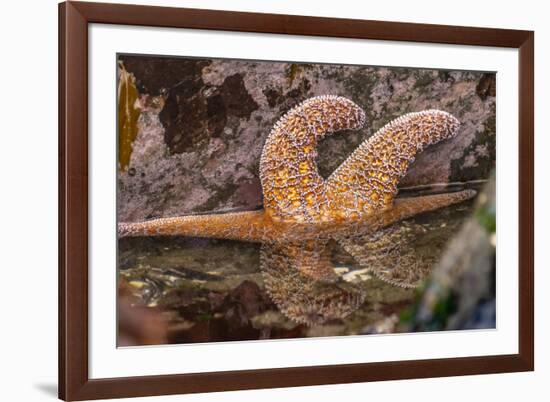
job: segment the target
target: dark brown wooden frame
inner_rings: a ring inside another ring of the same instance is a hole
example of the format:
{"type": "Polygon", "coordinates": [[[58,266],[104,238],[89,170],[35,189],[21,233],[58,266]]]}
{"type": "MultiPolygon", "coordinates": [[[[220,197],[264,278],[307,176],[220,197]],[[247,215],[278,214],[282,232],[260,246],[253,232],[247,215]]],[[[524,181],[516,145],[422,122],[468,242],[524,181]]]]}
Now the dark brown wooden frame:
{"type": "Polygon", "coordinates": [[[282,387],[494,373],[534,370],[534,274],[533,270],[534,242],[534,32],[527,31],[341,19],[128,5],[72,2],[59,4],[59,397],[65,400],[75,400],[282,387]],[[519,49],[519,228],[519,354],[509,355],[289,368],[100,379],[89,379],[88,372],[88,79],[88,27],[89,23],[99,23],[286,34],[504,47],[519,49]]]}

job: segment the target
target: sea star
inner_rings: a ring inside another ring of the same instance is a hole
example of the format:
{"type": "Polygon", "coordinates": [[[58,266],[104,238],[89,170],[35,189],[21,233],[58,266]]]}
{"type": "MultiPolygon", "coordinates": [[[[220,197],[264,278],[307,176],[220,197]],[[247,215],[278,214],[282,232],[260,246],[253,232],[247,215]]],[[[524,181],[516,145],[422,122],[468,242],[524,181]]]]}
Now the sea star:
{"type": "Polygon", "coordinates": [[[405,174],[415,155],[427,146],[456,135],[459,125],[458,120],[446,112],[433,110],[407,114],[389,123],[364,142],[325,180],[319,175],[316,164],[316,145],[326,134],[346,129],[359,130],[365,122],[365,114],[359,106],[344,97],[328,95],[310,98],[291,110],[277,122],[266,140],[260,162],[260,174],[264,203],[264,210],[164,218],[135,223],[119,223],[119,237],[130,236],[182,235],[261,242],[261,266],[269,294],[284,313],[297,321],[313,323],[347,315],[363,302],[365,296],[353,286],[334,285],[339,279],[333,268],[327,246],[331,240],[336,240],[362,265],[372,266],[373,273],[385,281],[399,286],[414,287],[428,272],[415,264],[409,238],[396,223],[421,213],[431,211],[472,198],[476,192],[472,190],[418,197],[394,199],[399,181],[405,174]],[[397,253],[409,259],[409,264],[386,264],[397,253]],[[384,264],[372,264],[374,256],[384,264]]]}

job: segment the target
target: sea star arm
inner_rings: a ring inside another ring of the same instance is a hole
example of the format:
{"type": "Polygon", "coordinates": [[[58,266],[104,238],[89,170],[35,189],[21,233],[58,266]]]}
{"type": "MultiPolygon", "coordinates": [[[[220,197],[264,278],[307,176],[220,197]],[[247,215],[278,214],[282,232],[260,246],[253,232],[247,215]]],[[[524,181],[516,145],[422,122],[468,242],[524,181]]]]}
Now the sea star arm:
{"type": "Polygon", "coordinates": [[[266,217],[263,211],[246,211],[244,212],[239,212],[215,214],[195,215],[176,217],[160,218],[142,222],[128,223],[118,223],[118,230],[119,237],[154,236],[173,236],[175,235],[184,236],[218,238],[248,241],[262,241],[265,237],[266,217]]]}
{"type": "Polygon", "coordinates": [[[410,164],[418,153],[428,146],[455,135],[458,131],[459,123],[457,119],[448,113],[436,110],[427,110],[416,113],[410,113],[400,117],[387,124],[371,137],[361,144],[327,180],[327,192],[333,195],[332,202],[339,207],[341,212],[346,216],[353,216],[374,213],[389,208],[397,191],[397,185],[401,178],[405,175],[410,164]]]}
{"type": "Polygon", "coordinates": [[[423,213],[432,211],[465,201],[474,197],[478,193],[474,190],[468,189],[456,192],[413,197],[399,198],[394,201],[393,207],[389,210],[365,219],[364,221],[370,230],[378,230],[391,225],[397,222],[423,213]]]}
{"type": "Polygon", "coordinates": [[[278,121],[269,135],[263,148],[260,163],[260,176],[264,198],[265,212],[275,220],[300,222],[318,220],[327,202],[325,191],[325,180],[319,175],[315,161],[317,142],[328,133],[348,129],[359,129],[364,125],[365,115],[361,108],[351,101],[342,97],[328,95],[308,99],[290,111],[278,121]]]}

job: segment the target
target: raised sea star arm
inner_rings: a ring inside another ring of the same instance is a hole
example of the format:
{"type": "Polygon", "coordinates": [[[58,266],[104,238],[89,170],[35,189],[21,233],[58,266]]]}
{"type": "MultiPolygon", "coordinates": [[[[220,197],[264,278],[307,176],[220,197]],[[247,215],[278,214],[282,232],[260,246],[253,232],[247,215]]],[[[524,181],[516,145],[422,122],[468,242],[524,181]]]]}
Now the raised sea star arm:
{"type": "Polygon", "coordinates": [[[351,101],[343,97],[328,95],[310,98],[291,110],[277,122],[267,139],[262,152],[260,163],[260,176],[264,198],[264,210],[275,220],[307,222],[319,220],[328,202],[325,190],[325,181],[318,172],[315,159],[317,142],[328,133],[348,129],[360,129],[365,121],[365,115],[362,109],[351,101]]]}
{"type": "Polygon", "coordinates": [[[459,125],[458,120],[448,113],[436,110],[428,110],[416,113],[410,113],[393,120],[364,142],[339,166],[327,180],[327,192],[333,195],[330,200],[339,207],[339,213],[344,215],[343,218],[375,213],[390,207],[397,190],[397,185],[401,178],[405,175],[410,164],[415,158],[416,154],[422,151],[425,147],[451,137],[457,133],[459,125]]]}

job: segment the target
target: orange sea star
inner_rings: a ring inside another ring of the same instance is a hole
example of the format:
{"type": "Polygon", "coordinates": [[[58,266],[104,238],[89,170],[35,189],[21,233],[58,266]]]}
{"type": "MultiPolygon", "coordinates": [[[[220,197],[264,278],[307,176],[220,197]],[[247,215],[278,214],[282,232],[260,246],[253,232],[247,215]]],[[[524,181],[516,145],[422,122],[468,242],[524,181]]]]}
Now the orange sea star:
{"type": "MultiPolygon", "coordinates": [[[[360,145],[328,179],[323,179],[318,172],[315,160],[317,142],[327,134],[346,129],[359,129],[364,125],[365,115],[361,108],[346,98],[328,95],[308,99],[290,111],[277,122],[266,140],[260,162],[260,174],[265,209],[257,211],[172,217],[134,223],[119,223],[119,237],[130,236],[181,235],[261,242],[261,264],[268,292],[284,313],[297,321],[313,323],[347,315],[364,300],[358,289],[331,285],[339,279],[332,266],[326,246],[331,239],[338,241],[359,263],[368,265],[376,253],[373,248],[381,243],[381,234],[387,235],[394,241],[407,238],[395,230],[395,223],[421,213],[431,211],[472,198],[476,192],[472,190],[418,197],[394,199],[399,181],[405,174],[415,155],[429,145],[456,135],[459,125],[458,120],[446,112],[433,110],[407,114],[389,123],[360,145]],[[312,297],[314,287],[322,297],[312,297]],[[368,256],[360,243],[367,244],[368,256]]],[[[375,275],[393,284],[407,287],[416,286],[426,273],[421,269],[408,269],[405,265],[392,269],[373,269],[375,275]]],[[[403,247],[404,256],[411,256],[414,252],[403,247]]]]}

